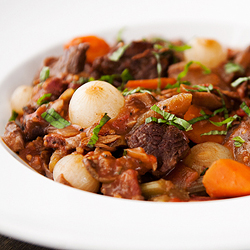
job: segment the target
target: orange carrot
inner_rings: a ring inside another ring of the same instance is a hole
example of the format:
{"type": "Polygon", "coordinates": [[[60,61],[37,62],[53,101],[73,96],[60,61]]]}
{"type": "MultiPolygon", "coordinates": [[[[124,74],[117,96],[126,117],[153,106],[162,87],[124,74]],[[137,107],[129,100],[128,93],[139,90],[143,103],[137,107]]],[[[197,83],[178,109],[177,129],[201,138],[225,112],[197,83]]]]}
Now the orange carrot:
{"type": "MultiPolygon", "coordinates": [[[[129,80],[126,85],[126,88],[133,88],[142,87],[148,89],[157,89],[158,85],[159,78],[155,78],[154,79],[150,79],[134,80],[129,80]]],[[[168,84],[172,85],[176,83],[176,79],[172,78],[160,78],[161,80],[161,89],[164,89],[168,84]]]]}
{"type": "Polygon", "coordinates": [[[78,45],[81,43],[88,43],[90,47],[89,48],[86,53],[87,58],[87,62],[93,63],[93,62],[97,57],[102,56],[106,54],[110,51],[110,48],[106,41],[101,38],[94,36],[86,36],[82,37],[77,37],[72,40],[66,44],[64,45],[64,49],[68,49],[71,46],[78,45]]]}
{"type": "Polygon", "coordinates": [[[203,178],[203,183],[209,196],[215,198],[220,198],[235,197],[247,195],[250,195],[250,168],[243,164],[233,160],[229,159],[221,159],[214,162],[211,166],[206,172],[203,178]]]}
{"type": "MultiPolygon", "coordinates": [[[[203,120],[197,122],[192,125],[193,129],[187,132],[186,133],[186,134],[190,140],[196,143],[209,142],[207,141],[212,142],[222,143],[225,137],[224,135],[205,135],[201,136],[201,134],[209,132],[213,130],[216,130],[221,131],[226,130],[226,129],[225,125],[219,127],[213,124],[207,120],[203,120]]],[[[202,109],[206,114],[211,115],[212,113],[211,111],[205,108],[195,105],[191,105],[186,113],[185,112],[184,119],[188,121],[189,121],[194,118],[201,116],[202,116],[200,113],[202,109]]],[[[209,119],[212,121],[216,122],[220,122],[224,119],[223,118],[217,115],[209,119]]]]}

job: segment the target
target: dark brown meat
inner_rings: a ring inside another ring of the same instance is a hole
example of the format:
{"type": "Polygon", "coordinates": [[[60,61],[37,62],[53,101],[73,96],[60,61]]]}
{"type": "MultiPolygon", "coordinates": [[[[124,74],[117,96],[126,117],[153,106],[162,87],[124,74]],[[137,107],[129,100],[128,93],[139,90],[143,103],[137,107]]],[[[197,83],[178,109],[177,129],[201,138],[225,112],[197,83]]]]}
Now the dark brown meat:
{"type": "Polygon", "coordinates": [[[37,137],[36,140],[29,142],[25,145],[25,148],[20,151],[19,154],[21,158],[25,161],[34,169],[38,172],[44,175],[46,175],[50,178],[52,177],[50,171],[48,170],[48,166],[50,158],[52,152],[51,150],[46,148],[43,143],[43,139],[41,137],[37,137]]]}
{"type": "Polygon", "coordinates": [[[129,169],[133,169],[137,171],[139,175],[143,175],[150,170],[156,170],[157,165],[157,161],[155,157],[151,155],[147,155],[142,148],[128,149],[126,151],[126,155],[119,158],[116,158],[108,151],[101,150],[97,148],[94,152],[92,151],[86,155],[83,160],[84,164],[88,170],[94,178],[101,182],[107,183],[111,182],[115,180],[125,171],[129,169]]]}
{"type": "MultiPolygon", "coordinates": [[[[104,75],[121,74],[127,68],[132,75],[134,79],[149,79],[158,77],[157,68],[157,61],[155,56],[152,52],[154,51],[153,47],[153,43],[142,41],[135,41],[132,42],[118,61],[111,61],[109,58],[110,54],[97,58],[93,63],[92,73],[91,73],[93,77],[97,79],[104,75]]],[[[167,72],[167,69],[169,65],[169,61],[172,61],[173,55],[172,51],[169,51],[162,53],[160,58],[162,69],[162,76],[166,76],[167,72]]],[[[113,51],[119,48],[117,46],[113,51]]]]}
{"type": "Polygon", "coordinates": [[[230,131],[230,135],[226,137],[225,141],[224,142],[224,146],[228,147],[234,155],[234,159],[250,167],[250,119],[249,117],[246,121],[242,121],[239,125],[234,127],[232,131],[230,131]],[[235,141],[232,139],[239,135],[245,142],[239,147],[235,147],[235,141]]]}
{"type": "Polygon", "coordinates": [[[29,114],[24,114],[23,119],[24,133],[27,141],[30,141],[35,139],[35,138],[39,136],[43,136],[46,134],[45,130],[49,124],[48,122],[44,120],[41,116],[42,113],[46,111],[46,106],[44,105],[40,107],[33,113],[29,114]]]}
{"type": "Polygon", "coordinates": [[[62,56],[57,60],[55,58],[49,59],[44,60],[45,66],[50,66],[50,75],[53,76],[58,76],[62,73],[68,73],[75,74],[80,73],[84,69],[86,58],[86,52],[90,46],[86,43],[82,43],[74,46],[70,46],[68,49],[64,50],[64,52],[62,56]]]}
{"type": "Polygon", "coordinates": [[[152,122],[153,123],[144,124],[139,127],[132,135],[127,138],[127,143],[130,148],[138,147],[142,147],[148,155],[149,154],[154,155],[157,159],[158,166],[157,170],[163,174],[166,174],[174,168],[178,161],[184,157],[188,153],[189,149],[188,140],[184,133],[180,130],[174,126],[169,126],[165,124],[159,124],[152,122]]]}
{"type": "Polygon", "coordinates": [[[119,176],[117,178],[114,182],[105,184],[102,185],[101,192],[105,195],[111,196],[119,198],[133,199],[138,200],[143,200],[143,196],[141,194],[141,190],[139,185],[137,175],[138,177],[138,172],[132,169],[128,169],[119,176]]]}
{"type": "Polygon", "coordinates": [[[18,152],[23,149],[25,144],[24,139],[24,134],[20,127],[13,121],[12,122],[8,122],[5,128],[4,136],[2,138],[4,141],[12,151],[17,152],[18,152]]]}

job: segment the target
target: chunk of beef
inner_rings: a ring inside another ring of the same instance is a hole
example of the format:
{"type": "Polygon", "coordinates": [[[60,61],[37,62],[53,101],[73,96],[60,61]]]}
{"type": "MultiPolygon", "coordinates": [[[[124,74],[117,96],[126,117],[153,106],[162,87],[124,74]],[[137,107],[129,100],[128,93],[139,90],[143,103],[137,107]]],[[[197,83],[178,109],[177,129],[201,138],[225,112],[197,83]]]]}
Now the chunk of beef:
{"type": "Polygon", "coordinates": [[[62,56],[58,59],[52,58],[53,59],[47,58],[44,62],[45,66],[49,66],[50,68],[50,75],[53,76],[58,76],[62,73],[68,73],[75,74],[80,73],[84,69],[86,58],[86,52],[90,46],[86,43],[82,43],[74,46],[70,46],[68,49],[64,50],[64,52],[62,56]]]}
{"type": "Polygon", "coordinates": [[[24,114],[23,119],[24,133],[27,141],[29,141],[33,140],[37,137],[40,136],[44,136],[46,133],[46,131],[45,131],[49,124],[48,122],[44,120],[41,116],[42,113],[46,111],[46,106],[44,105],[40,107],[33,113],[29,114],[24,114]]]}
{"type": "Polygon", "coordinates": [[[151,155],[147,155],[142,148],[128,149],[126,151],[126,155],[119,158],[115,158],[109,151],[101,150],[97,148],[93,153],[93,151],[87,154],[83,160],[84,164],[93,177],[99,181],[104,183],[108,183],[113,181],[117,179],[123,172],[129,169],[135,170],[140,174],[138,175],[143,175],[150,170],[156,170],[157,166],[157,161],[155,157],[151,155]]]}
{"type": "Polygon", "coordinates": [[[180,130],[174,126],[169,126],[165,124],[160,124],[152,122],[153,123],[144,124],[139,127],[132,135],[127,138],[127,143],[130,148],[138,147],[142,147],[148,155],[149,154],[154,155],[157,159],[158,166],[157,170],[162,174],[166,174],[174,168],[178,161],[184,157],[188,153],[189,149],[188,140],[184,133],[180,130]]]}
{"type": "MultiPolygon", "coordinates": [[[[158,77],[157,68],[157,59],[153,53],[154,49],[153,47],[153,43],[142,41],[135,41],[132,42],[118,61],[110,61],[109,57],[118,47],[114,48],[109,54],[98,58],[93,62],[91,75],[97,79],[104,75],[121,74],[127,68],[134,78],[135,79],[149,79],[158,77]]],[[[173,58],[173,54],[170,50],[166,52],[160,54],[160,58],[162,69],[162,76],[166,76],[168,67],[173,58]]]]}
{"type": "Polygon", "coordinates": [[[19,154],[21,158],[25,161],[35,170],[40,173],[44,175],[46,175],[50,178],[52,177],[50,171],[48,170],[48,166],[50,158],[52,152],[51,150],[46,148],[43,143],[43,139],[39,136],[37,139],[27,143],[26,144],[24,149],[20,150],[19,154]]]}
{"type": "Polygon", "coordinates": [[[4,137],[3,135],[3,140],[13,152],[18,152],[23,149],[25,144],[24,139],[24,134],[20,127],[13,121],[12,122],[8,122],[5,128],[4,137]]]}
{"type": "Polygon", "coordinates": [[[60,78],[55,77],[51,77],[47,79],[46,80],[43,84],[38,84],[33,88],[32,97],[31,96],[32,101],[31,105],[35,107],[38,107],[37,100],[42,97],[46,94],[50,94],[50,96],[45,98],[43,101],[52,101],[56,100],[67,88],[68,86],[69,85],[60,78]]]}
{"type": "Polygon", "coordinates": [[[246,121],[242,121],[238,126],[234,126],[232,130],[232,131],[229,132],[229,136],[226,137],[224,142],[224,146],[228,147],[234,155],[234,159],[250,167],[250,119],[249,117],[246,121]],[[232,139],[239,135],[245,142],[239,147],[235,147],[235,141],[232,139]]]}
{"type": "Polygon", "coordinates": [[[119,176],[117,178],[114,182],[110,183],[106,183],[102,185],[101,191],[104,195],[111,196],[119,198],[133,199],[136,200],[143,200],[143,196],[141,195],[141,191],[140,186],[138,182],[138,172],[132,169],[128,169],[119,176]]]}

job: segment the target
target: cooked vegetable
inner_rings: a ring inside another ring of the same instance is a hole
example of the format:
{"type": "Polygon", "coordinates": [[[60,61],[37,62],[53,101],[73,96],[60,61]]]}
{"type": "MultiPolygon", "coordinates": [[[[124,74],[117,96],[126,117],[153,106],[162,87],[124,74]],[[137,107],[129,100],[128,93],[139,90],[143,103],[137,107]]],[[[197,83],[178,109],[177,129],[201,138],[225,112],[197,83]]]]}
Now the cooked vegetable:
{"type": "Polygon", "coordinates": [[[105,113],[112,119],[116,117],[121,109],[124,105],[124,98],[120,92],[116,88],[110,84],[106,82],[100,81],[93,81],[85,84],[78,88],[73,95],[71,100],[69,104],[69,117],[71,122],[80,126],[86,128],[94,124],[94,123],[98,123],[105,113]]]}
{"type": "Polygon", "coordinates": [[[79,154],[71,154],[62,158],[58,161],[54,167],[53,173],[53,177],[56,182],[58,182],[86,191],[93,192],[97,192],[99,188],[99,182],[92,177],[88,171],[83,163],[83,155],[79,154]]]}
{"type": "Polygon", "coordinates": [[[243,164],[238,162],[231,159],[220,159],[215,161],[211,166],[206,172],[203,178],[203,183],[206,189],[206,191],[211,197],[216,198],[222,198],[242,196],[246,195],[250,195],[250,168],[243,164]]]}
{"type": "Polygon", "coordinates": [[[184,56],[185,54],[186,61],[198,61],[209,68],[213,68],[217,66],[221,63],[225,61],[227,56],[226,51],[219,42],[216,41],[211,39],[201,38],[195,38],[188,43],[193,47],[189,49],[184,51],[184,56]]]}
{"type": "Polygon", "coordinates": [[[15,89],[16,90],[12,93],[10,101],[12,110],[13,110],[19,114],[23,114],[23,108],[29,104],[32,94],[33,88],[30,86],[22,85],[15,89]]]}
{"type": "Polygon", "coordinates": [[[206,169],[210,167],[213,162],[219,159],[233,159],[233,156],[229,149],[222,145],[218,143],[212,142],[204,142],[206,143],[202,143],[198,144],[191,148],[190,153],[183,159],[183,163],[187,166],[197,171],[199,175],[206,169]]]}
{"type": "MultiPolygon", "coordinates": [[[[133,88],[142,87],[146,89],[152,89],[156,90],[158,86],[158,83],[159,79],[157,78],[155,78],[153,79],[134,80],[129,80],[126,85],[125,87],[128,88],[133,88]]],[[[176,79],[172,78],[160,78],[161,85],[161,89],[164,89],[168,84],[172,85],[176,83],[176,79]]]]}
{"type": "Polygon", "coordinates": [[[64,46],[65,49],[67,49],[71,46],[77,45],[81,43],[88,43],[90,47],[89,48],[86,54],[87,56],[87,61],[91,63],[98,57],[105,55],[109,52],[110,48],[109,46],[104,39],[100,38],[96,36],[84,36],[82,37],[77,37],[72,40],[66,44],[64,46]]]}

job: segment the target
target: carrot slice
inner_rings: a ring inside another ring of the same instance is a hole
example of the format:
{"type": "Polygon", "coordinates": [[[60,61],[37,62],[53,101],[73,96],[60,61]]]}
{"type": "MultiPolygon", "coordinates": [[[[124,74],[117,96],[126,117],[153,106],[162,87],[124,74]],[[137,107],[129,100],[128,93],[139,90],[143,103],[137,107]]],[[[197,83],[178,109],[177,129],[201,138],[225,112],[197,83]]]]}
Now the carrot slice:
{"type": "MultiPolygon", "coordinates": [[[[155,78],[154,79],[150,79],[134,80],[129,80],[126,85],[126,88],[133,88],[142,87],[148,89],[157,89],[158,85],[159,78],[155,78]]],[[[174,78],[160,78],[161,80],[161,89],[164,89],[168,84],[172,85],[176,83],[176,79],[174,78]]]]}
{"type": "MultiPolygon", "coordinates": [[[[187,132],[186,133],[187,137],[192,141],[196,143],[208,142],[213,142],[222,143],[225,137],[224,135],[206,135],[200,136],[204,133],[211,132],[209,131],[216,130],[221,131],[226,130],[226,129],[225,125],[219,127],[213,124],[207,120],[203,120],[197,122],[192,125],[193,129],[187,132]]],[[[200,114],[201,110],[203,110],[206,114],[211,115],[212,113],[211,111],[205,108],[195,105],[191,105],[185,114],[184,117],[185,120],[189,121],[194,118],[196,118],[203,115],[200,114]]],[[[217,115],[209,119],[212,121],[216,122],[220,122],[224,119],[223,118],[217,115]]]]}
{"type": "Polygon", "coordinates": [[[71,40],[71,41],[64,45],[64,49],[68,49],[71,46],[78,45],[81,43],[89,43],[89,47],[90,46],[86,53],[87,58],[87,62],[93,63],[94,60],[98,57],[105,55],[110,51],[110,47],[106,42],[105,40],[96,36],[85,36],[83,37],[77,37],[71,40]]]}
{"type": "Polygon", "coordinates": [[[229,159],[220,159],[215,161],[211,166],[206,172],[203,178],[203,183],[209,196],[215,198],[220,198],[237,197],[246,195],[250,195],[250,168],[243,164],[233,160],[229,159]]]}

